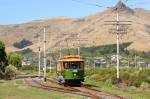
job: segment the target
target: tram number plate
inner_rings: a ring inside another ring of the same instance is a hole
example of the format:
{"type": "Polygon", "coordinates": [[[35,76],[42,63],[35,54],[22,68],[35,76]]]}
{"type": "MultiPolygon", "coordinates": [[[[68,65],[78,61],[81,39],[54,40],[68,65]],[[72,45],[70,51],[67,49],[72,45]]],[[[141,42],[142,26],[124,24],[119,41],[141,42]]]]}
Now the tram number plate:
{"type": "Polygon", "coordinates": [[[77,69],[74,69],[73,72],[77,72],[77,69]]]}

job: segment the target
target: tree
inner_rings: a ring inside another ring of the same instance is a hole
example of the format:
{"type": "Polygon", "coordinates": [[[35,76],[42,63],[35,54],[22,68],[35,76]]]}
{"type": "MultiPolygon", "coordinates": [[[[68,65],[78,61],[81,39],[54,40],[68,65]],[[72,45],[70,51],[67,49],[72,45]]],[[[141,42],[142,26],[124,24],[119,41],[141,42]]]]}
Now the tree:
{"type": "Polygon", "coordinates": [[[21,62],[22,64],[22,59],[21,55],[13,52],[9,53],[7,57],[8,61],[8,63],[13,65],[14,66],[19,69],[22,65],[21,62]]]}
{"type": "Polygon", "coordinates": [[[0,77],[3,77],[4,76],[5,68],[7,65],[7,55],[5,51],[5,46],[3,42],[1,40],[0,43],[0,77]]]}

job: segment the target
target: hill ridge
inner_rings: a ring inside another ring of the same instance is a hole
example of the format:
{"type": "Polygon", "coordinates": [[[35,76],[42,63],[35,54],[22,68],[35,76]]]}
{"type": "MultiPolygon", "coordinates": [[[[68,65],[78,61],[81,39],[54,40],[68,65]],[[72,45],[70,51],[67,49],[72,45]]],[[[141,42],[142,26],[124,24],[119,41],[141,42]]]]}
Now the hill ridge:
{"type": "MultiPolygon", "coordinates": [[[[139,9],[132,9],[128,7],[123,3],[119,3],[113,8],[107,9],[105,11],[93,15],[80,18],[76,18],[60,17],[41,20],[33,20],[33,21],[21,24],[7,25],[0,25],[0,40],[4,41],[6,45],[6,49],[8,52],[13,51],[19,51],[24,49],[29,48],[33,49],[34,52],[38,51],[38,40],[37,35],[38,33],[41,37],[42,40],[43,36],[42,28],[46,26],[47,42],[47,49],[49,49],[54,50],[59,48],[60,46],[59,42],[63,43],[62,47],[67,47],[65,40],[69,38],[69,36],[63,34],[65,34],[80,33],[80,37],[82,38],[86,38],[89,40],[87,41],[82,41],[82,45],[86,47],[99,45],[114,44],[116,43],[116,36],[113,34],[109,34],[109,29],[113,27],[111,26],[106,26],[104,21],[112,21],[116,20],[116,13],[114,10],[114,8],[120,8],[119,15],[120,20],[127,21],[132,21],[132,25],[128,27],[128,34],[124,35],[120,37],[120,43],[130,42],[134,42],[128,47],[128,50],[146,51],[150,51],[150,47],[148,42],[150,42],[150,21],[149,16],[150,18],[150,12],[149,10],[139,9]],[[13,44],[22,40],[25,39],[31,41],[33,44],[22,49],[18,49],[13,46],[13,44]]],[[[77,42],[73,41],[69,41],[69,47],[77,47],[77,42]]],[[[41,46],[43,45],[41,40],[41,46]]]]}

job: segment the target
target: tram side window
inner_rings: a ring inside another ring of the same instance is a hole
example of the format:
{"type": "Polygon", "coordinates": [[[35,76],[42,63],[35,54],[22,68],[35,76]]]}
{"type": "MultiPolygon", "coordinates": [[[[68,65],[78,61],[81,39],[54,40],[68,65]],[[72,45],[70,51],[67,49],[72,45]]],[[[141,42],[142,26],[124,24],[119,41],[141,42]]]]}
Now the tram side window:
{"type": "Polygon", "coordinates": [[[64,62],[64,67],[65,69],[69,69],[69,63],[68,62],[64,62]]]}
{"type": "Polygon", "coordinates": [[[81,69],[83,69],[83,62],[79,62],[78,64],[78,68],[81,69]]]}

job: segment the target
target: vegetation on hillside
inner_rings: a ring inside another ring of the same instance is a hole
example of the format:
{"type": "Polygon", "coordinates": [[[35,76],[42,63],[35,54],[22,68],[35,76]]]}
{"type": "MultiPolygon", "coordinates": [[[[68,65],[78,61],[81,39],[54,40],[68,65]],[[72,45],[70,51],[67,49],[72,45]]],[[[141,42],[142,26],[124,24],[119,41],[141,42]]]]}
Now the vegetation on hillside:
{"type": "Polygon", "coordinates": [[[12,45],[15,47],[21,49],[25,47],[29,46],[33,44],[31,41],[24,39],[18,42],[16,42],[12,45]]]}
{"type": "Polygon", "coordinates": [[[34,53],[32,49],[29,48],[25,49],[21,50],[23,51],[15,52],[22,55],[23,56],[28,56],[33,54],[34,53]]]}
{"type": "MultiPolygon", "coordinates": [[[[109,45],[96,46],[88,47],[81,47],[80,50],[81,55],[86,57],[93,56],[98,56],[112,54],[116,53],[117,48],[116,50],[116,44],[111,44],[109,45]]],[[[66,49],[62,49],[62,55],[71,54],[77,54],[77,49],[73,48],[69,49],[65,48],[66,49]]],[[[120,51],[121,53],[125,53],[127,50],[126,51],[127,47],[132,43],[130,42],[126,43],[124,43],[120,44],[120,51]]],[[[59,50],[55,51],[53,53],[58,56],[59,54],[59,50]]]]}

